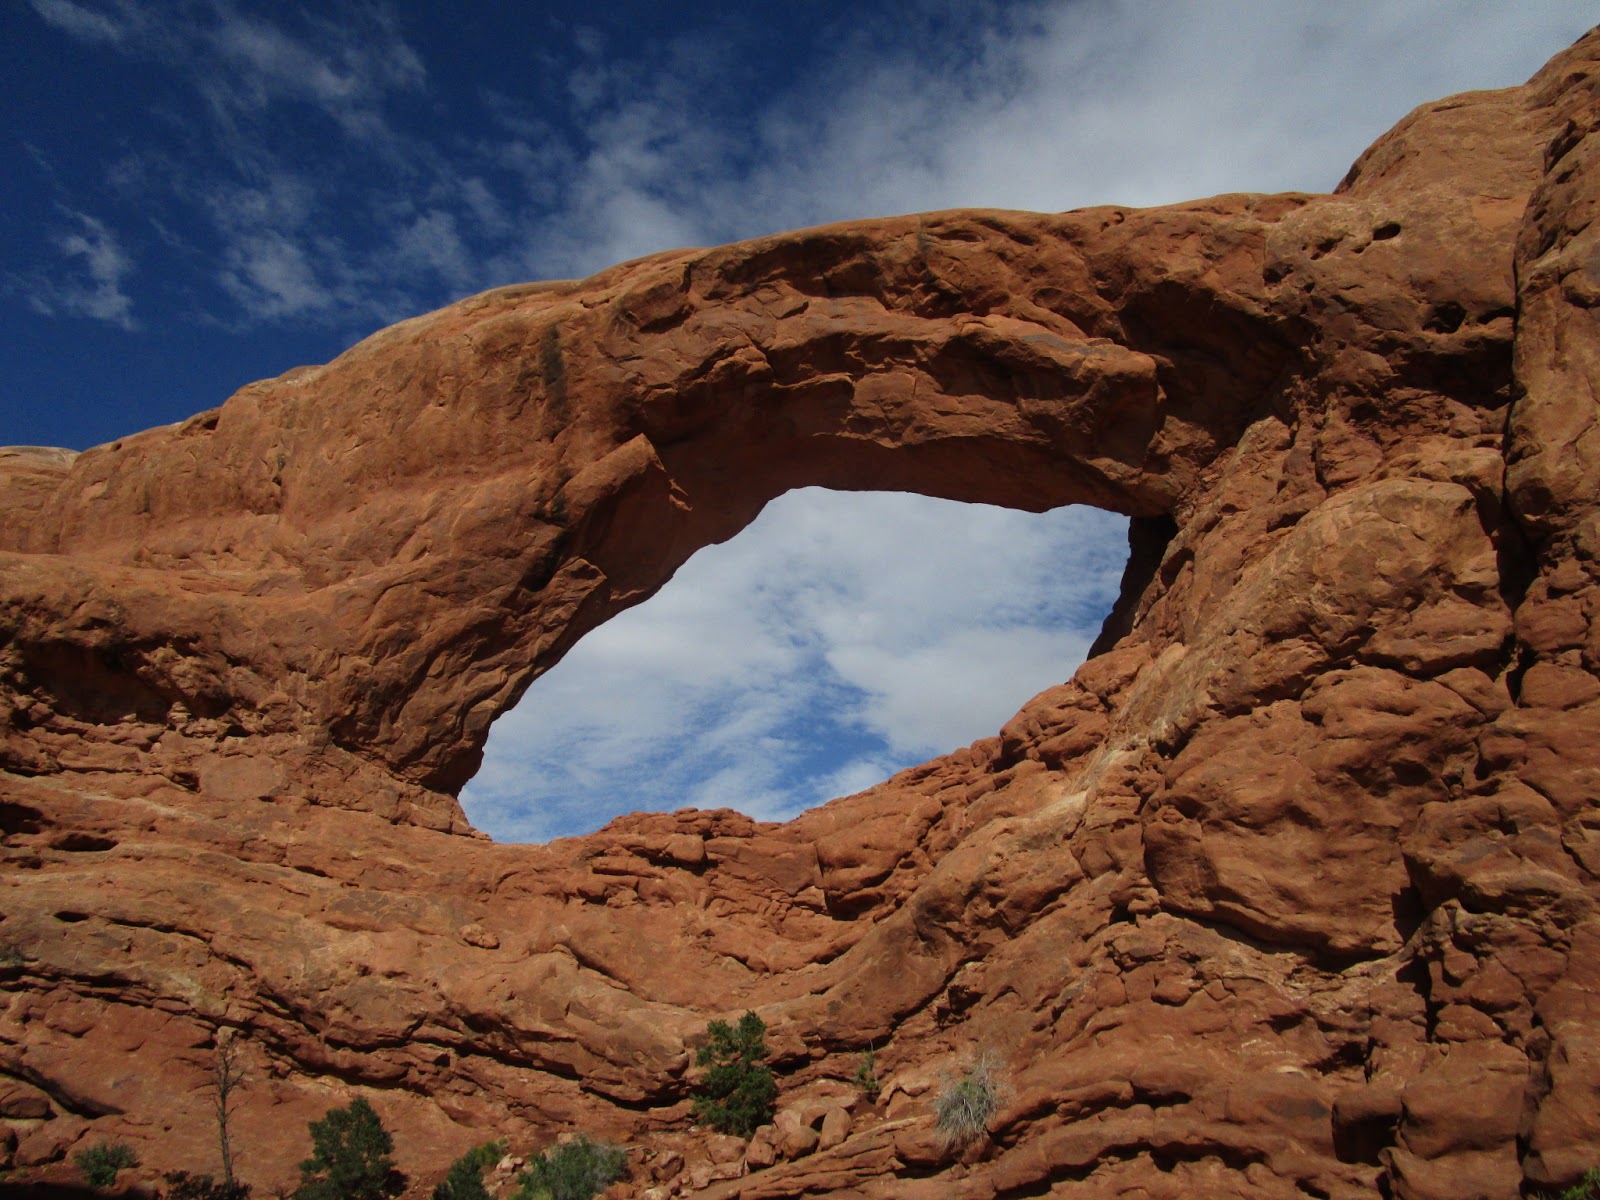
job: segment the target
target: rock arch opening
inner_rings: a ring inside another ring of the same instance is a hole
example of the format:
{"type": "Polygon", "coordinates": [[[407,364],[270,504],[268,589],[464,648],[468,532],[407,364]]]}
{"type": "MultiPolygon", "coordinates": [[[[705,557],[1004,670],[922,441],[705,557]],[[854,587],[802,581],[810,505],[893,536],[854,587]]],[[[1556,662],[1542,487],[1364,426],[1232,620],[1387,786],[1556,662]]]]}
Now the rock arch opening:
{"type": "Polygon", "coordinates": [[[1111,613],[1128,556],[1127,518],[1082,505],[1035,513],[892,492],[839,492],[811,486],[781,495],[737,537],[699,551],[658,594],[589,634],[494,724],[480,770],[459,797],[470,821],[498,840],[526,842],[591,832],[616,816],[633,811],[729,807],[761,819],[780,819],[879,782],[901,770],[993,734],[1030,696],[1072,676],[1111,613]]]}
{"type": "MultiPolygon", "coordinates": [[[[206,762],[199,785],[232,798],[290,797],[445,829],[465,829],[457,795],[478,772],[491,724],[586,634],[651,597],[699,548],[729,540],[775,498],[797,488],[883,489],[1038,513],[1078,503],[1126,515],[1147,531],[1183,524],[1247,430],[1286,408],[1305,356],[1301,317],[1277,304],[1261,267],[1269,236],[1301,209],[1304,198],[1244,198],[1142,213],[1107,208],[1058,215],[963,211],[796,232],[711,251],[671,251],[582,280],[500,288],[375,335],[330,363],[245,387],[217,411],[52,465],[47,512],[0,527],[0,545],[59,560],[62,575],[38,578],[77,597],[72,626],[39,622],[16,632],[27,694],[59,702],[57,652],[92,639],[106,661],[168,704],[166,719],[186,733],[243,730],[251,750],[206,762]],[[1201,268],[1226,248],[1227,270],[1201,268]]],[[[23,755],[49,756],[48,740],[31,739],[23,755]]]]}

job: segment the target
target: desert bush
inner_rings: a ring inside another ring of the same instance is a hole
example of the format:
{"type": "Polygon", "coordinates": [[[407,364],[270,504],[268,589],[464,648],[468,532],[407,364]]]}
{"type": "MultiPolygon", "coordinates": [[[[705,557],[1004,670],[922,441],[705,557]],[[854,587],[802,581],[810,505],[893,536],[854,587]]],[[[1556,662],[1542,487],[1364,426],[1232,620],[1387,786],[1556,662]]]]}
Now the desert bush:
{"type": "Polygon", "coordinates": [[[990,1119],[998,1107],[1005,1090],[993,1061],[988,1055],[982,1055],[958,1078],[948,1078],[936,1100],[936,1127],[949,1146],[965,1145],[985,1133],[990,1119]]]}
{"type": "Polygon", "coordinates": [[[764,1039],[766,1024],[753,1012],[747,1011],[734,1027],[723,1021],[712,1021],[707,1030],[708,1041],[696,1053],[696,1064],[709,1069],[694,1097],[695,1117],[721,1132],[749,1137],[758,1127],[772,1120],[777,1091],[772,1071],[764,1064],[768,1052],[764,1039]]]}
{"type": "Polygon", "coordinates": [[[322,1119],[308,1124],[313,1143],[313,1155],[301,1163],[302,1183],[294,1193],[294,1200],[382,1200],[403,1190],[405,1178],[394,1168],[392,1138],[366,1099],[358,1097],[345,1108],[332,1108],[322,1119]]]}
{"type": "Polygon", "coordinates": [[[876,1100],[882,1085],[876,1071],[876,1057],[874,1048],[869,1047],[858,1066],[853,1078],[853,1082],[860,1092],[869,1100],[876,1100]]]}
{"type": "Polygon", "coordinates": [[[1591,1169],[1575,1184],[1561,1193],[1560,1200],[1600,1200],[1600,1167],[1591,1169]]]}
{"type": "Polygon", "coordinates": [[[627,1154],[620,1147],[604,1142],[593,1141],[582,1133],[569,1141],[552,1147],[534,1157],[517,1180],[518,1186],[512,1200],[591,1200],[625,1172],[627,1154]]]}
{"type": "Polygon", "coordinates": [[[139,1160],[131,1147],[124,1143],[113,1143],[101,1142],[76,1153],[73,1160],[86,1182],[93,1187],[101,1188],[113,1185],[120,1169],[138,1166],[139,1160]]]}
{"type": "Polygon", "coordinates": [[[183,1169],[164,1173],[163,1178],[167,1186],[162,1194],[163,1200],[249,1200],[250,1186],[242,1183],[215,1180],[210,1174],[191,1174],[183,1169]]]}
{"type": "Polygon", "coordinates": [[[435,1187],[431,1200],[493,1200],[482,1182],[482,1172],[501,1158],[505,1151],[505,1142],[492,1140],[475,1147],[453,1162],[444,1180],[435,1187]]]}

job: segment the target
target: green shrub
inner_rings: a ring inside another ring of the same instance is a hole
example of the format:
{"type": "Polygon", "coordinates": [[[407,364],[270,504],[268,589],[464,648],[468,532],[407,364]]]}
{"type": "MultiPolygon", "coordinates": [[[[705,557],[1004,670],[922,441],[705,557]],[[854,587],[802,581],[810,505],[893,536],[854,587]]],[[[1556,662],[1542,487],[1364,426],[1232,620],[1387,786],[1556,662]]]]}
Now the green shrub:
{"type": "Polygon", "coordinates": [[[1004,1089],[991,1059],[981,1055],[961,1077],[948,1079],[936,1100],[936,1126],[948,1146],[964,1145],[985,1133],[990,1119],[998,1107],[1004,1089]]]}
{"type": "Polygon", "coordinates": [[[313,1143],[313,1155],[301,1163],[302,1182],[293,1195],[296,1200],[379,1200],[403,1191],[404,1177],[394,1168],[392,1138],[366,1099],[358,1097],[345,1108],[332,1108],[323,1119],[308,1124],[313,1143]]]}
{"type": "Polygon", "coordinates": [[[217,1181],[209,1174],[191,1174],[183,1169],[165,1173],[163,1178],[167,1186],[163,1194],[163,1200],[248,1200],[250,1189],[249,1185],[236,1182],[217,1181]]]}
{"type": "Polygon", "coordinates": [[[100,1188],[113,1186],[119,1170],[139,1165],[139,1160],[131,1147],[124,1143],[113,1143],[101,1142],[74,1154],[74,1162],[85,1180],[90,1186],[100,1188]]]}
{"type": "Polygon", "coordinates": [[[875,1049],[869,1047],[858,1066],[853,1079],[854,1084],[867,1099],[875,1101],[881,1089],[881,1081],[877,1075],[875,1049]]]}
{"type": "Polygon", "coordinates": [[[1600,1167],[1590,1169],[1576,1184],[1561,1193],[1560,1200],[1600,1200],[1600,1167]]]}
{"type": "Polygon", "coordinates": [[[768,1052],[764,1039],[766,1024],[753,1012],[747,1011],[734,1028],[722,1021],[712,1021],[707,1029],[708,1042],[697,1050],[696,1064],[709,1069],[695,1096],[694,1109],[697,1119],[722,1132],[749,1137],[758,1127],[772,1120],[777,1091],[772,1071],[764,1064],[768,1052]]]}
{"type": "Polygon", "coordinates": [[[582,1133],[570,1141],[554,1146],[534,1157],[517,1181],[518,1186],[512,1200],[591,1200],[624,1173],[626,1165],[626,1151],[609,1143],[593,1141],[582,1133]]]}
{"type": "Polygon", "coordinates": [[[500,1160],[505,1151],[505,1142],[491,1140],[468,1151],[452,1164],[444,1180],[435,1187],[431,1200],[493,1200],[482,1182],[482,1171],[500,1160]]]}

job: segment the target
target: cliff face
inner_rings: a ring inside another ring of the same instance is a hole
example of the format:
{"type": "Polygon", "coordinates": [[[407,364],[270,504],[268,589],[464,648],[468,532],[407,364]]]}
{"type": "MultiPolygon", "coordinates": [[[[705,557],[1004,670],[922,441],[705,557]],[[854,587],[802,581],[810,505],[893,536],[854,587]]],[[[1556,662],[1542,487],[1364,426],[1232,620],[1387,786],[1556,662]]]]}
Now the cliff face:
{"type": "Polygon", "coordinates": [[[1333,195],[1230,196],[1154,210],[961,211],[843,225],[627,263],[587,280],[498,290],[386,330],[329,364],[249,386],[216,411],[86,452],[0,451],[0,912],[0,1144],[23,1166],[53,1161],[84,1137],[130,1139],[151,1168],[214,1169],[205,1076],[219,1031],[233,1030],[249,1075],[235,1123],[243,1174],[262,1188],[291,1179],[309,1118],[361,1091],[397,1131],[401,1165],[428,1182],[456,1152],[501,1132],[526,1145],[576,1126],[636,1143],[634,1188],[722,1196],[1358,1195],[1510,1197],[1600,1164],[1600,323],[1600,34],[1591,34],[1520,89],[1460,96],[1419,109],[1366,153],[1333,195]],[[587,630],[653,592],[697,547],[732,535],[777,493],[806,484],[911,491],[1031,509],[1088,502],[1134,516],[1135,553],[1101,653],[987,740],[777,827],[723,812],[631,816],[585,838],[525,848],[473,838],[452,796],[475,769],[490,722],[587,630]],[[765,1016],[783,1075],[784,1134],[771,1154],[688,1133],[689,1045],[709,1019],[749,1009],[765,1016]],[[946,1151],[930,1116],[940,1079],[982,1051],[1009,1084],[985,1139],[946,1151]],[[887,1087],[871,1106],[847,1082],[870,1044],[887,1087]]]}

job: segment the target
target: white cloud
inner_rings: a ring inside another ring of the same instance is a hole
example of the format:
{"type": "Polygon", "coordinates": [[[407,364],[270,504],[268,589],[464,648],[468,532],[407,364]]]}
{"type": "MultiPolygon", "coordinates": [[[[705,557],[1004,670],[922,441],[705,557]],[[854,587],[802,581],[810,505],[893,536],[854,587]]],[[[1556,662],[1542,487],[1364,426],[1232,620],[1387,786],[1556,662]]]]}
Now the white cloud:
{"type": "Polygon", "coordinates": [[[805,490],[779,497],[741,536],[697,554],[655,598],[593,632],[495,725],[485,766],[463,795],[470,817],[500,837],[529,840],[595,826],[634,808],[735,807],[756,816],[777,818],[868,785],[903,767],[995,732],[1024,699],[1072,674],[1115,595],[1126,550],[1123,519],[1082,508],[1035,515],[906,495],[805,490]]]}
{"type": "Polygon", "coordinates": [[[916,652],[902,653],[860,641],[829,650],[827,663],[842,680],[861,690],[862,699],[853,707],[863,724],[881,737],[888,749],[903,760],[931,757],[974,740],[977,729],[995,733],[1029,695],[1070,677],[1083,660],[1098,628],[1061,630],[1006,626],[955,630],[933,639],[916,652]]]}
{"type": "MultiPolygon", "coordinates": [[[[57,30],[162,68],[190,86],[200,106],[165,109],[140,133],[151,140],[107,167],[105,179],[165,227],[185,226],[191,247],[220,264],[214,281],[249,322],[331,317],[365,326],[414,314],[422,290],[466,291],[481,265],[448,239],[455,212],[416,214],[392,203],[398,172],[413,191],[420,164],[438,157],[391,126],[387,107],[395,96],[426,85],[423,61],[401,36],[393,16],[379,3],[345,7],[334,21],[294,9],[256,16],[235,0],[177,0],[160,4],[123,0],[31,0],[35,12],[57,30]],[[191,210],[163,222],[151,211],[175,205],[191,210]]],[[[226,313],[206,311],[199,318],[231,324],[226,313]]]]}
{"type": "Polygon", "coordinates": [[[131,299],[122,288],[134,264],[110,229],[101,221],[82,212],[68,211],[75,227],[69,232],[58,233],[51,241],[66,261],[64,269],[23,279],[13,278],[13,286],[26,294],[32,309],[47,315],[61,314],[90,317],[131,331],[136,328],[131,299]]]}
{"type": "Polygon", "coordinates": [[[708,244],[839,219],[959,206],[1057,209],[1095,203],[1159,204],[1227,190],[1331,189],[1358,152],[1413,105],[1456,89],[1518,83],[1593,19],[1587,0],[1506,5],[1410,0],[1329,13],[1325,5],[1208,0],[1181,4],[1107,0],[1020,0],[1004,5],[911,4],[879,16],[869,7],[840,28],[828,59],[808,64],[770,93],[742,70],[750,31],[706,20],[642,47],[587,27],[562,32],[552,18],[530,20],[529,75],[549,84],[517,97],[486,88],[452,119],[473,137],[442,141],[411,123],[403,97],[449,105],[388,9],[373,3],[342,10],[338,22],[291,10],[246,11],[241,3],[32,0],[42,18],[76,37],[157,61],[203,97],[206,129],[190,132],[216,152],[169,165],[141,186],[188,190],[223,247],[213,257],[238,263],[259,253],[252,240],[268,234],[296,245],[321,305],[289,303],[260,288],[226,288],[247,322],[308,318],[364,329],[482,288],[532,277],[572,277],[664,248],[708,244]],[[308,196],[309,219],[230,220],[205,198],[283,186],[308,196]]]}
{"type": "Polygon", "coordinates": [[[220,22],[209,39],[232,74],[259,107],[278,97],[320,104],[334,111],[375,98],[391,88],[402,89],[419,85],[426,76],[420,59],[407,45],[391,37],[375,45],[356,42],[335,25],[325,25],[332,48],[319,48],[265,22],[234,14],[220,22]]]}
{"type": "Polygon", "coordinates": [[[270,21],[240,12],[231,5],[218,5],[215,21],[194,24],[191,47],[205,56],[195,73],[198,85],[220,114],[258,116],[285,104],[305,104],[323,112],[353,140],[380,154],[393,151],[397,137],[380,107],[389,96],[423,87],[427,76],[421,58],[399,35],[392,20],[380,8],[347,9],[345,22],[308,19],[304,31],[294,33],[270,21]]]}
{"type": "Polygon", "coordinates": [[[258,233],[241,233],[225,251],[225,265],[218,275],[223,287],[248,311],[265,318],[306,313],[325,309],[333,299],[318,279],[318,272],[300,244],[278,232],[266,231],[258,233]]]}
{"type": "Polygon", "coordinates": [[[284,100],[315,105],[342,121],[382,100],[387,93],[418,88],[427,76],[422,60],[398,34],[394,21],[383,8],[371,5],[346,7],[341,21],[321,20],[300,13],[300,32],[242,11],[234,0],[169,0],[160,4],[113,0],[90,4],[74,0],[29,0],[35,12],[49,24],[81,40],[103,43],[183,71],[216,103],[227,109],[260,110],[284,100]]]}
{"type": "MultiPolygon", "coordinates": [[[[854,759],[833,773],[817,777],[813,781],[811,800],[815,803],[821,803],[833,798],[852,795],[882,782],[890,777],[900,765],[897,760],[887,755],[869,755],[854,759]]],[[[792,815],[786,812],[782,816],[792,815]]]]}
{"type": "Polygon", "coordinates": [[[675,244],[704,244],[833,220],[965,206],[1055,210],[1100,203],[1161,204],[1228,191],[1331,190],[1360,151],[1409,109],[1451,91],[1518,84],[1594,20],[1591,5],[1577,2],[1501,6],[1416,0],[1339,12],[1305,2],[1268,5],[1222,0],[1177,5],[1114,0],[973,7],[954,32],[972,45],[952,61],[923,44],[895,45],[878,28],[864,33],[793,92],[768,98],[756,118],[757,147],[732,162],[725,142],[707,133],[701,111],[671,80],[631,87],[602,97],[606,83],[584,75],[592,146],[571,178],[570,202],[548,225],[567,231],[547,246],[560,273],[579,273],[675,244]],[[634,224],[625,205],[610,213],[588,203],[590,189],[651,199],[648,219],[634,224]]]}
{"type": "Polygon", "coordinates": [[[469,253],[459,233],[455,216],[448,212],[433,209],[416,217],[411,223],[400,228],[395,238],[394,251],[400,262],[417,274],[435,277],[451,288],[459,288],[471,277],[473,269],[469,253]]]}
{"type": "Polygon", "coordinates": [[[30,0],[31,6],[43,19],[73,36],[86,40],[117,44],[130,35],[129,23],[124,12],[123,19],[90,9],[71,0],[30,0]]]}

